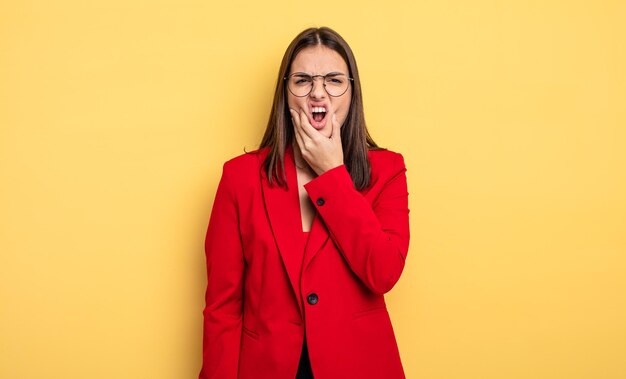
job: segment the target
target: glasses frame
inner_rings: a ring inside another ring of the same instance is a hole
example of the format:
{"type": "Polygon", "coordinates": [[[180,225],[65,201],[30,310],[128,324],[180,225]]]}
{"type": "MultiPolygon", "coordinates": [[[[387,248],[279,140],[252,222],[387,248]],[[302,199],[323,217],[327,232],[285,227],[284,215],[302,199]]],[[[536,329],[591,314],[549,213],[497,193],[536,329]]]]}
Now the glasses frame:
{"type": "Polygon", "coordinates": [[[331,95],[326,88],[326,84],[325,80],[327,76],[337,76],[341,75],[346,76],[350,84],[354,83],[354,78],[350,77],[344,73],[338,72],[332,72],[325,75],[310,75],[306,73],[302,72],[296,72],[284,77],[283,80],[287,82],[286,85],[287,88],[291,94],[297,97],[304,97],[309,96],[312,91],[314,87],[315,78],[320,77],[323,79],[322,84],[323,82],[323,87],[325,91],[329,96],[334,97],[339,97],[344,95],[349,87],[348,85],[343,93],[339,95],[331,95]],[[297,95],[293,92],[289,86],[288,79],[295,75],[306,75],[312,78],[310,90],[304,95],[297,95]]]}

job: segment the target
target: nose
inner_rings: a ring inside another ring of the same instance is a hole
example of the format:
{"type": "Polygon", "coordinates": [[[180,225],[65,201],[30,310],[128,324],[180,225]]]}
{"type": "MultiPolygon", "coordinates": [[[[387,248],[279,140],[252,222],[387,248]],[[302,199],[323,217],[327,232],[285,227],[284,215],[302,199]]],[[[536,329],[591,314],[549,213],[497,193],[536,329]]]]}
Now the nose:
{"type": "Polygon", "coordinates": [[[310,93],[310,96],[317,99],[324,98],[326,94],[326,91],[324,87],[324,78],[315,77],[313,80],[312,85],[313,87],[310,93]],[[321,80],[316,80],[316,79],[320,79],[321,80]]]}

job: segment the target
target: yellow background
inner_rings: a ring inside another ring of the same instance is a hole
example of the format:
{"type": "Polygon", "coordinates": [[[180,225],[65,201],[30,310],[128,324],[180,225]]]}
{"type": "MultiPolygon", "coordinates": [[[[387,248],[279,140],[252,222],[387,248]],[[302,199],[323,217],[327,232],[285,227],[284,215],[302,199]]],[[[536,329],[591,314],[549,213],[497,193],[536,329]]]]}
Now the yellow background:
{"type": "Polygon", "coordinates": [[[328,25],[343,35],[355,51],[362,78],[368,126],[377,143],[404,154],[408,169],[412,238],[405,272],[387,299],[408,379],[626,378],[626,52],[625,1],[345,1],[208,2],[171,0],[3,1],[0,13],[0,379],[61,378],[172,379],[197,377],[201,360],[202,309],[205,282],[203,239],[223,161],[257,147],[267,121],[280,58],[291,39],[305,27],[328,25]]]}

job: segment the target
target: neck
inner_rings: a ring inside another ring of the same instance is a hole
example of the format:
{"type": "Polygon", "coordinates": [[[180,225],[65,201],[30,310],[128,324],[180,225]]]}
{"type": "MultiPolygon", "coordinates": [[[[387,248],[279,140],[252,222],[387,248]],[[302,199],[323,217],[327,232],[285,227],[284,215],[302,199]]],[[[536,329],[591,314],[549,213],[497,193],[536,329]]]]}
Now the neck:
{"type": "Polygon", "coordinates": [[[299,146],[296,140],[294,138],[294,142],[292,144],[295,164],[297,168],[300,168],[308,170],[309,169],[309,165],[308,164],[302,157],[301,151],[299,146]]]}

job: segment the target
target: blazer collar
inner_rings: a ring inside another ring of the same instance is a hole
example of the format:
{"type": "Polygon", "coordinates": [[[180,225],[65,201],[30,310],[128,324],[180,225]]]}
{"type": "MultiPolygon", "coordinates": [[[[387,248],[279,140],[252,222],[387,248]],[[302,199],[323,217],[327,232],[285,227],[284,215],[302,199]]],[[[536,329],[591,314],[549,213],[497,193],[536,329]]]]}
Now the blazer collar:
{"type": "Polygon", "coordinates": [[[304,317],[303,300],[299,293],[301,273],[305,273],[308,265],[329,238],[329,233],[323,221],[317,211],[314,217],[303,257],[300,242],[303,233],[302,228],[301,214],[293,147],[290,143],[285,150],[284,164],[288,189],[278,186],[275,182],[270,186],[265,170],[261,166],[270,149],[263,149],[262,153],[258,155],[259,159],[262,192],[266,211],[273,235],[285,267],[302,316],[304,317]]]}

